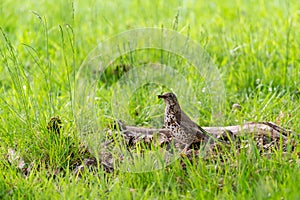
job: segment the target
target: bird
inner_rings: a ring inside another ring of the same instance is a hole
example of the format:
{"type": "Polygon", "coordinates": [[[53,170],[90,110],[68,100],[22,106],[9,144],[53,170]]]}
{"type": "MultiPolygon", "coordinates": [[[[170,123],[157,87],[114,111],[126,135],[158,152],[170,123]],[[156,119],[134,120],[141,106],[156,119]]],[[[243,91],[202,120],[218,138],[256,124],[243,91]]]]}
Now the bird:
{"type": "Polygon", "coordinates": [[[186,148],[191,144],[195,142],[207,142],[209,138],[209,133],[206,131],[196,123],[189,118],[181,108],[175,94],[171,92],[168,92],[161,95],[158,95],[158,98],[162,99],[165,101],[166,105],[164,117],[164,121],[163,125],[165,129],[169,130],[176,141],[186,145],[185,149],[186,148]]]}

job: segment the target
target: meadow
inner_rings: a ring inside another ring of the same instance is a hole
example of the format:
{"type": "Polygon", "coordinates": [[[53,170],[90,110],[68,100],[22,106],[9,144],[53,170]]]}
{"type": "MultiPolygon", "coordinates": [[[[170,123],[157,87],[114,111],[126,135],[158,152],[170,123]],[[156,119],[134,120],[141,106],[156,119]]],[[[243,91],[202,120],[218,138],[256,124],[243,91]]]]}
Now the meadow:
{"type": "MultiPolygon", "coordinates": [[[[172,67],[183,75],[196,93],[191,94],[195,101],[187,102],[193,106],[185,108],[201,126],[219,126],[236,125],[248,122],[271,121],[296,133],[300,132],[300,4],[295,0],[228,0],[198,1],[194,0],[178,1],[143,1],[135,0],[99,1],[95,0],[77,1],[34,1],[6,0],[0,2],[0,185],[0,199],[7,199],[265,199],[300,199],[300,145],[292,152],[285,154],[279,149],[268,156],[262,156],[256,148],[239,152],[227,152],[231,155],[226,161],[198,159],[197,166],[186,159],[176,161],[164,168],[142,173],[125,172],[116,170],[112,173],[107,173],[99,166],[95,173],[85,169],[79,178],[73,171],[86,158],[91,156],[83,144],[82,131],[102,134],[103,130],[112,129],[115,120],[120,118],[130,125],[149,127],[162,125],[164,104],[155,95],[171,90],[177,91],[175,86],[171,89],[164,85],[154,84],[144,85],[133,92],[127,107],[116,111],[113,101],[116,90],[114,86],[128,71],[138,65],[147,65],[147,63],[161,63],[172,67]],[[224,92],[221,108],[222,120],[217,119],[211,109],[216,103],[211,100],[215,97],[204,89],[205,78],[196,76],[190,63],[184,58],[156,50],[140,51],[120,56],[98,77],[95,87],[77,87],[81,80],[86,84],[97,75],[97,68],[90,68],[83,65],[91,51],[101,42],[106,41],[118,34],[129,30],[146,27],[166,28],[175,31],[199,44],[211,59],[221,76],[224,92]],[[57,115],[62,123],[62,128],[59,134],[49,130],[48,121],[57,115]],[[85,105],[84,119],[77,124],[77,105],[85,105]],[[86,99],[91,89],[95,89],[92,101],[86,99]],[[236,111],[232,110],[232,104],[239,104],[242,108],[236,111]],[[96,122],[89,120],[90,113],[97,118],[96,122]],[[182,169],[182,162],[186,164],[186,169],[182,169]],[[25,162],[20,164],[20,157],[25,162]],[[91,102],[96,105],[90,107],[91,102]],[[94,123],[100,126],[95,128],[94,123]]],[[[117,94],[127,93],[121,90],[117,94]]],[[[297,136],[294,142],[299,143],[297,136]]],[[[179,100],[185,97],[181,95],[179,100]]]]}

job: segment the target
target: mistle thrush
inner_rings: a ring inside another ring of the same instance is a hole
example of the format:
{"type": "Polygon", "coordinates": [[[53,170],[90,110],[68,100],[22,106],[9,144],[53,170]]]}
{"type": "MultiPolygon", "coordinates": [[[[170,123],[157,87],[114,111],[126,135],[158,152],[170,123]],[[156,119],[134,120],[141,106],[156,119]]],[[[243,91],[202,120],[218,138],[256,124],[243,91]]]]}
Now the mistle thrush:
{"type": "Polygon", "coordinates": [[[169,92],[162,95],[158,95],[158,98],[164,99],[166,106],[164,120],[164,128],[168,129],[172,134],[175,139],[179,142],[184,144],[189,145],[194,142],[201,141],[207,141],[209,137],[207,132],[193,121],[182,111],[175,94],[169,92]]]}

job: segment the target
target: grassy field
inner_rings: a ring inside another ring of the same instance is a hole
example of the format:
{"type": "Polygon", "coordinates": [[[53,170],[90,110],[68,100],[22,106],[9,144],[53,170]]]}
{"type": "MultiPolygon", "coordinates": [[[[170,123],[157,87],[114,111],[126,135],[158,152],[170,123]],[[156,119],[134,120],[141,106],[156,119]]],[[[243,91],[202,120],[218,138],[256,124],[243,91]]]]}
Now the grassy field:
{"type": "MultiPolygon", "coordinates": [[[[77,114],[74,98],[82,99],[88,95],[88,90],[76,88],[79,78],[93,79],[94,69],[85,76],[77,76],[79,70],[88,54],[100,43],[119,33],[136,28],[152,27],[172,29],[199,43],[211,58],[221,75],[225,89],[224,102],[222,109],[223,121],[217,121],[211,111],[211,96],[196,88],[203,87],[204,80],[195,75],[189,63],[184,58],[172,57],[168,54],[161,58],[164,53],[150,50],[120,57],[106,70],[104,78],[100,77],[95,89],[96,103],[96,110],[93,106],[100,128],[94,129],[94,134],[103,134],[96,131],[112,128],[116,115],[113,111],[114,85],[127,70],[143,63],[161,63],[173,67],[184,74],[196,91],[197,102],[192,102],[194,119],[202,126],[217,125],[222,126],[254,121],[270,121],[300,134],[300,5],[297,0],[274,0],[270,1],[256,0],[172,1],[98,1],[94,0],[78,1],[33,1],[8,0],[0,2],[0,158],[0,198],[9,199],[107,199],[292,199],[300,199],[300,161],[295,153],[284,156],[280,150],[276,151],[269,157],[261,156],[255,148],[237,153],[232,151],[226,161],[199,159],[197,166],[184,159],[187,169],[183,170],[179,160],[162,169],[144,173],[130,173],[117,170],[113,173],[105,173],[102,169],[98,169],[96,174],[85,170],[79,179],[73,172],[74,166],[90,156],[82,146],[83,141],[75,119],[77,114]],[[64,126],[60,135],[47,131],[47,124],[52,116],[59,116],[64,126]],[[233,113],[231,107],[235,103],[241,104],[242,110],[233,113]],[[20,166],[18,156],[24,159],[24,166],[20,166]]],[[[146,126],[161,125],[164,104],[154,96],[171,89],[163,85],[149,84],[134,91],[128,105],[130,120],[122,119],[133,125],[146,126]]],[[[121,110],[120,116],[126,112],[121,110]]],[[[299,145],[296,152],[300,152],[299,145]]]]}

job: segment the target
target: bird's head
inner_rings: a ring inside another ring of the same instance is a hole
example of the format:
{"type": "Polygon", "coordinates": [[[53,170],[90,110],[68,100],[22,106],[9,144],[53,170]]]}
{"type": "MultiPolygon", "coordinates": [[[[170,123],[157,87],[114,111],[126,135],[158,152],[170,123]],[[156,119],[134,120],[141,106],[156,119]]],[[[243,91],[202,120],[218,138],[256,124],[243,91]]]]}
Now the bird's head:
{"type": "Polygon", "coordinates": [[[158,95],[158,98],[160,98],[164,100],[167,105],[172,105],[170,106],[177,105],[178,103],[177,98],[175,94],[170,92],[168,92],[161,95],[158,95]]]}

